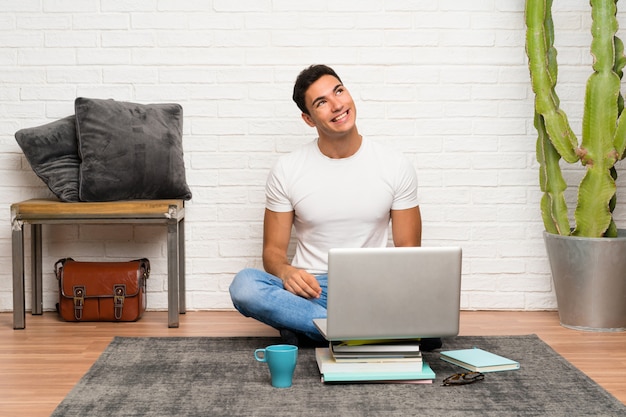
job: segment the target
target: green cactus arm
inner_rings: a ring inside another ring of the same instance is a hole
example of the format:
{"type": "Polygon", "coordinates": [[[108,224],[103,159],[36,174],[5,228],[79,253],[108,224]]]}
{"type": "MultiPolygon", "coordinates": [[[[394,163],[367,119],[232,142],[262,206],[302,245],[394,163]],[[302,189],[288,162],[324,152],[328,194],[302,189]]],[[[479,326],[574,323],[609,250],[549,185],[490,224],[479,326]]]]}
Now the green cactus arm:
{"type": "Polygon", "coordinates": [[[576,223],[576,228],[572,234],[577,236],[594,237],[610,237],[605,234],[612,222],[612,217],[609,208],[609,202],[617,189],[615,183],[608,170],[588,169],[579,187],[578,202],[574,215],[576,223]]]}
{"type": "Polygon", "coordinates": [[[592,165],[587,168],[594,168],[599,166],[603,169],[610,169],[616,161],[616,154],[614,144],[618,115],[618,98],[620,86],[619,77],[611,70],[593,73],[588,80],[585,97],[585,106],[583,116],[582,143],[580,152],[583,165],[592,165]]]}
{"type": "MultiPolygon", "coordinates": [[[[554,41],[554,32],[551,11],[552,0],[548,0],[546,4],[532,0],[528,0],[526,5],[527,33],[527,53],[529,57],[529,67],[534,89],[539,90],[539,84],[543,85],[543,91],[549,93],[547,108],[559,109],[559,99],[555,91],[558,69],[556,60],[557,50],[553,47],[554,41]],[[536,45],[541,48],[538,54],[534,54],[536,45]],[[533,70],[537,73],[537,77],[533,78],[533,70]]],[[[563,177],[559,163],[561,156],[550,139],[543,115],[535,111],[534,125],[538,133],[536,153],[539,164],[540,187],[543,193],[541,201],[541,209],[542,217],[546,231],[554,234],[569,235],[571,230],[568,215],[568,211],[564,195],[567,185],[563,177]]],[[[551,120],[560,119],[567,125],[566,117],[560,110],[556,110],[557,115],[551,120]]],[[[573,150],[575,143],[565,143],[566,149],[573,150]]],[[[535,105],[537,111],[537,103],[541,109],[542,101],[536,98],[535,105]]],[[[571,155],[570,160],[577,160],[577,155],[571,155]]],[[[577,139],[572,134],[568,137],[573,139],[577,144],[577,139]]],[[[571,131],[568,125],[565,131],[571,131]]]]}
{"type": "Polygon", "coordinates": [[[586,173],[579,187],[578,202],[574,215],[576,223],[575,235],[591,237],[601,237],[610,226],[612,219],[609,203],[615,194],[616,188],[611,172],[617,158],[617,153],[614,147],[614,140],[617,127],[618,109],[618,99],[620,92],[620,77],[614,72],[615,62],[615,45],[614,40],[617,27],[615,0],[591,0],[592,14],[592,38],[591,52],[594,58],[593,67],[594,71],[587,83],[583,121],[583,134],[581,150],[581,159],[586,168],[586,173]]]}
{"type": "Polygon", "coordinates": [[[553,47],[553,29],[551,15],[552,0],[526,0],[526,51],[528,56],[532,87],[535,94],[535,109],[544,118],[546,130],[555,148],[566,162],[573,163],[579,159],[576,150],[578,146],[578,141],[571,128],[565,114],[559,107],[559,100],[554,89],[556,85],[556,51],[553,47]]]}
{"type": "MultiPolygon", "coordinates": [[[[620,91],[618,98],[618,110],[619,116],[614,141],[614,145],[616,149],[618,160],[622,160],[626,154],[626,116],[624,116],[624,98],[620,91]]],[[[620,38],[614,36],[615,54],[615,61],[614,70],[620,79],[620,81],[623,77],[623,70],[626,65],[626,56],[624,53],[624,45],[620,38]]],[[[605,233],[606,236],[617,236],[618,232],[617,225],[612,217],[609,227],[605,233]]],[[[617,203],[617,196],[614,194],[609,204],[609,212],[613,213],[617,203]]],[[[613,181],[617,180],[618,174],[614,165],[610,170],[613,181]]]]}
{"type": "Polygon", "coordinates": [[[562,174],[559,164],[561,158],[549,139],[547,134],[542,116],[535,112],[534,124],[538,133],[537,144],[537,159],[540,165],[540,187],[543,194],[541,201],[541,211],[545,229],[548,233],[564,235],[570,235],[570,226],[569,222],[566,202],[564,196],[564,192],[567,186],[562,174]]]}
{"type": "Polygon", "coordinates": [[[616,224],[612,218],[609,227],[606,232],[605,232],[603,237],[618,237],[618,229],[616,224]]]}
{"type": "MultiPolygon", "coordinates": [[[[624,106],[624,100],[621,92],[618,97],[618,111],[620,115],[618,121],[614,142],[615,147],[618,154],[618,159],[621,160],[626,156],[626,117],[623,112],[624,106]]],[[[615,65],[614,70],[621,80],[623,76],[623,70],[626,65],[626,57],[624,54],[624,43],[617,37],[615,37],[615,65]]]]}
{"type": "Polygon", "coordinates": [[[601,158],[606,158],[606,154],[613,150],[613,143],[618,115],[618,98],[620,94],[620,78],[615,71],[616,61],[615,34],[617,30],[616,8],[615,0],[591,0],[592,12],[592,34],[591,53],[594,59],[593,66],[594,72],[590,77],[587,83],[583,121],[583,131],[582,146],[584,150],[583,163],[590,161],[597,164],[601,158]]]}

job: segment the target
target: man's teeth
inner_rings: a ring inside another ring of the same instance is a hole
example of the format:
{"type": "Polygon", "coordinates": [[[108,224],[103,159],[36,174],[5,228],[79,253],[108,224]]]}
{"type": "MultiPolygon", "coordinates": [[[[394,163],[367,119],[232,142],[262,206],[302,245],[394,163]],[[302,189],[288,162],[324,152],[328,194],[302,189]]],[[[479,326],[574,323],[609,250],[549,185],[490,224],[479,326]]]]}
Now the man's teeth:
{"type": "Polygon", "coordinates": [[[348,112],[346,112],[342,114],[333,119],[333,121],[339,121],[345,118],[346,117],[347,117],[348,112]]]}

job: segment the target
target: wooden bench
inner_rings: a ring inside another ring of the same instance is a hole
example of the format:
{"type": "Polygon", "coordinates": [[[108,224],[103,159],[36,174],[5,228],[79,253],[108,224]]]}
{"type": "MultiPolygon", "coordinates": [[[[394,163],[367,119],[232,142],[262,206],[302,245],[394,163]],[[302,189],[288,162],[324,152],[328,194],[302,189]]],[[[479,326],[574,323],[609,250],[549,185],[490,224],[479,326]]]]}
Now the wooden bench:
{"type": "Polygon", "coordinates": [[[31,224],[32,292],[32,315],[43,314],[42,277],[42,224],[48,224],[164,224],[167,228],[168,298],[168,327],[179,327],[179,314],[184,314],[186,310],[185,299],[184,204],[184,200],[143,200],[104,202],[83,202],[71,203],[52,200],[35,199],[11,204],[13,282],[13,309],[14,329],[25,329],[24,224],[31,224]]]}

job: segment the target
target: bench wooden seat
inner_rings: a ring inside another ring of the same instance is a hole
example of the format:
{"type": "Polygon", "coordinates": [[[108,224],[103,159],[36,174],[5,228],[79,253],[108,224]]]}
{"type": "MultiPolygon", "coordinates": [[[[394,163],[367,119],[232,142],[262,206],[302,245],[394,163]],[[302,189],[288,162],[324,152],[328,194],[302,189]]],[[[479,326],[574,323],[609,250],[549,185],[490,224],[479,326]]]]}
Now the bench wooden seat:
{"type": "Polygon", "coordinates": [[[167,228],[168,292],[168,327],[179,327],[179,315],[186,312],[185,294],[184,201],[175,199],[169,200],[143,200],[104,202],[64,202],[42,199],[35,199],[11,204],[13,287],[13,307],[14,329],[25,329],[24,224],[31,224],[32,294],[32,315],[43,314],[42,273],[42,224],[110,224],[117,223],[140,224],[164,224],[167,228]]]}

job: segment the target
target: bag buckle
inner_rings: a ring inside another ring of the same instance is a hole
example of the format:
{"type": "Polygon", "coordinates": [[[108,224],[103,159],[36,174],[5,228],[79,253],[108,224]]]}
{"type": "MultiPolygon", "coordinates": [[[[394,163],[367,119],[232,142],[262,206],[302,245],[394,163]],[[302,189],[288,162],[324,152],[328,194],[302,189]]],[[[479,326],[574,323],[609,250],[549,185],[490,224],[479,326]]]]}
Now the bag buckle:
{"type": "Polygon", "coordinates": [[[73,286],[73,295],[74,313],[76,320],[81,320],[82,318],[85,294],[85,286],[73,286]]]}
{"type": "Polygon", "coordinates": [[[125,298],[126,292],[126,285],[122,284],[115,284],[114,287],[114,314],[116,320],[120,320],[122,317],[123,306],[125,298]]]}

